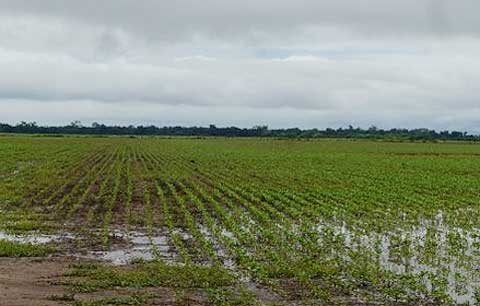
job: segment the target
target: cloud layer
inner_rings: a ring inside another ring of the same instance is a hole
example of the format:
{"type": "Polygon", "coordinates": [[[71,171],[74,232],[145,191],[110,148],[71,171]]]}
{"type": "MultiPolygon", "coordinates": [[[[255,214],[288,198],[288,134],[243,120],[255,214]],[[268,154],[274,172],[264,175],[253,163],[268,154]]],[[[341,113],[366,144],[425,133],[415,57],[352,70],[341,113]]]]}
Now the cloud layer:
{"type": "Polygon", "coordinates": [[[480,9],[480,2],[472,0],[407,0],[403,1],[361,0],[316,1],[312,0],[284,1],[182,0],[170,2],[145,0],[63,1],[0,1],[0,121],[12,123],[21,120],[34,120],[44,124],[62,124],[77,119],[87,122],[97,121],[124,124],[207,124],[251,126],[257,124],[268,124],[273,127],[318,127],[375,124],[384,127],[427,127],[439,129],[464,129],[474,132],[480,131],[477,116],[480,112],[479,96],[476,89],[480,84],[480,19],[475,15],[480,9]]]}

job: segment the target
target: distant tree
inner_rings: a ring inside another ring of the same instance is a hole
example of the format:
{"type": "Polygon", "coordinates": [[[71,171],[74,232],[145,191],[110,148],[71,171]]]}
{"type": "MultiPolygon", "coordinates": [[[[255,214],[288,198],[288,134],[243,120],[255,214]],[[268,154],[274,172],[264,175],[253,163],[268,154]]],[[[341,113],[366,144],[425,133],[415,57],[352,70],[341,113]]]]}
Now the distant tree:
{"type": "Polygon", "coordinates": [[[70,125],[71,127],[76,128],[81,128],[82,126],[82,125],[81,121],[77,120],[75,120],[71,122],[70,125]]]}
{"type": "Polygon", "coordinates": [[[107,126],[104,124],[93,122],[90,128],[82,125],[80,121],[74,121],[68,125],[64,126],[50,127],[38,126],[36,122],[30,122],[23,121],[13,126],[9,124],[4,124],[0,123],[0,132],[5,133],[32,133],[55,134],[99,134],[122,135],[154,135],[177,136],[213,136],[236,137],[277,137],[300,138],[360,138],[420,140],[459,140],[480,141],[480,136],[476,135],[470,135],[466,132],[458,131],[442,131],[438,132],[424,128],[418,129],[395,129],[385,130],[372,126],[367,129],[363,129],[359,127],[355,128],[350,124],[347,129],[340,128],[336,129],[328,128],[324,130],[314,129],[309,129],[303,130],[298,128],[280,129],[270,130],[267,125],[257,125],[249,129],[245,128],[231,127],[218,127],[212,124],[207,127],[194,127],[171,126],[157,127],[153,125],[147,126],[107,126]]]}

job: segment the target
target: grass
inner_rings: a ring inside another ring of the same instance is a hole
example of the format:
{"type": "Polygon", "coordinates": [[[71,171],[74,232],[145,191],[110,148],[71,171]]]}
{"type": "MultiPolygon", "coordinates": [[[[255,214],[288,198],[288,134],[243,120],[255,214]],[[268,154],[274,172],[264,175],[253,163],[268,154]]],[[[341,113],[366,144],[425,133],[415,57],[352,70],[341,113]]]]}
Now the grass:
{"type": "Polygon", "coordinates": [[[47,299],[53,301],[75,301],[75,297],[74,294],[66,293],[64,294],[58,295],[56,294],[48,296],[47,299]]]}
{"type": "Polygon", "coordinates": [[[132,296],[104,298],[93,301],[77,301],[71,305],[74,306],[114,306],[118,305],[127,306],[140,306],[144,305],[153,298],[151,295],[135,295],[132,296]]]}
{"type": "Polygon", "coordinates": [[[35,245],[27,243],[22,243],[4,240],[0,240],[0,257],[44,257],[55,252],[54,248],[50,246],[40,245],[35,245]]]}
{"type": "Polygon", "coordinates": [[[213,288],[225,286],[229,286],[235,283],[235,277],[224,269],[217,267],[214,268],[210,267],[191,265],[183,266],[177,266],[167,265],[160,261],[146,262],[138,262],[127,268],[117,267],[112,267],[94,264],[84,264],[74,265],[71,270],[65,275],[73,279],[67,284],[79,292],[89,292],[101,289],[109,289],[117,287],[135,288],[156,287],[191,288],[213,288]],[[80,277],[82,280],[75,280],[80,277]]]}
{"type": "Polygon", "coordinates": [[[53,232],[55,230],[56,226],[47,220],[44,216],[37,214],[23,212],[23,211],[16,210],[14,211],[7,212],[0,214],[0,230],[6,232],[10,234],[18,235],[27,234],[34,232],[46,234],[53,232]]]}
{"type": "MultiPolygon", "coordinates": [[[[65,285],[71,288],[76,293],[89,293],[101,290],[124,288],[139,290],[143,288],[151,288],[162,287],[175,288],[176,294],[176,305],[191,305],[186,294],[189,290],[203,289],[207,291],[209,301],[211,305],[238,306],[257,305],[255,297],[241,286],[238,292],[233,291],[237,283],[235,278],[231,273],[220,267],[209,267],[193,265],[181,266],[171,266],[158,261],[148,262],[138,261],[129,267],[113,267],[94,263],[76,264],[65,274],[66,280],[65,285]]],[[[77,301],[74,305],[143,305],[158,296],[154,294],[136,294],[131,296],[126,296],[104,299],[88,302],[77,301]]]]}
{"type": "Polygon", "coordinates": [[[238,293],[234,292],[231,290],[223,288],[217,289],[213,288],[206,291],[208,292],[209,300],[212,305],[225,306],[243,306],[256,305],[258,304],[254,295],[242,287],[238,293]]]}

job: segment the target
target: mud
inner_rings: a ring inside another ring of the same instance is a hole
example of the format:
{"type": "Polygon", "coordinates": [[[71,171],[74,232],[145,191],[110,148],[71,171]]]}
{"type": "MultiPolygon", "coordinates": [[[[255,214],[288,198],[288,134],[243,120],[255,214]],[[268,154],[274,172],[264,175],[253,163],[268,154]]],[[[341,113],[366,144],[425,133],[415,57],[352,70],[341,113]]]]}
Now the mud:
{"type": "Polygon", "coordinates": [[[49,300],[49,296],[68,294],[67,289],[52,284],[57,283],[70,264],[76,260],[69,257],[56,257],[47,259],[24,259],[0,258],[0,305],[5,306],[34,306],[43,305],[47,306],[54,305],[63,305],[61,303],[49,300]]]}
{"type": "MultiPolygon", "coordinates": [[[[147,305],[176,305],[177,300],[175,290],[168,288],[147,288],[143,289],[139,292],[131,289],[124,289],[120,288],[112,290],[106,290],[90,293],[79,293],[73,294],[70,289],[61,285],[64,280],[63,275],[69,268],[73,264],[78,263],[82,260],[72,256],[66,256],[62,257],[54,257],[45,259],[35,258],[22,258],[18,259],[6,258],[0,258],[0,306],[48,306],[71,305],[74,301],[54,301],[51,297],[60,297],[64,296],[71,297],[76,301],[97,301],[110,298],[126,297],[138,293],[144,293],[152,294],[156,297],[147,305]]],[[[204,295],[196,292],[189,292],[185,299],[195,303],[190,305],[207,305],[207,300],[204,295]]]]}

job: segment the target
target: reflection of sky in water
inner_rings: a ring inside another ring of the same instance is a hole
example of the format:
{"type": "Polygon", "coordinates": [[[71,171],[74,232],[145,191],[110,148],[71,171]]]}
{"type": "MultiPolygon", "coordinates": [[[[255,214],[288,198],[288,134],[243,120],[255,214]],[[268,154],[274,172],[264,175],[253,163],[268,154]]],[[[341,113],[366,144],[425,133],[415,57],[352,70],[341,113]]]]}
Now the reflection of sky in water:
{"type": "Polygon", "coordinates": [[[71,237],[72,236],[68,234],[58,235],[52,235],[40,234],[36,233],[19,235],[14,234],[10,234],[6,232],[0,231],[0,240],[5,240],[15,242],[24,243],[28,243],[37,245],[41,244],[45,244],[56,241],[59,241],[63,239],[71,237]]]}
{"type": "Polygon", "coordinates": [[[344,223],[340,226],[335,225],[319,224],[318,229],[321,233],[325,229],[332,229],[337,237],[341,238],[345,247],[355,250],[363,249],[375,252],[379,265],[385,270],[400,275],[404,274],[417,275],[422,278],[422,283],[431,292],[433,285],[428,275],[442,277],[446,280],[446,292],[457,303],[475,303],[475,291],[480,289],[480,235],[478,230],[467,231],[462,229],[449,226],[443,222],[443,217],[440,213],[434,221],[422,220],[419,225],[406,228],[399,228],[396,232],[363,234],[356,233],[344,223]]]}
{"type": "Polygon", "coordinates": [[[129,263],[133,260],[138,259],[149,260],[160,259],[168,263],[178,263],[180,260],[177,255],[168,244],[168,238],[166,234],[158,234],[150,237],[146,234],[135,231],[131,231],[113,230],[113,236],[124,239],[129,243],[125,246],[117,247],[111,250],[103,251],[94,251],[90,253],[89,257],[109,261],[116,265],[124,265],[129,263]]]}

